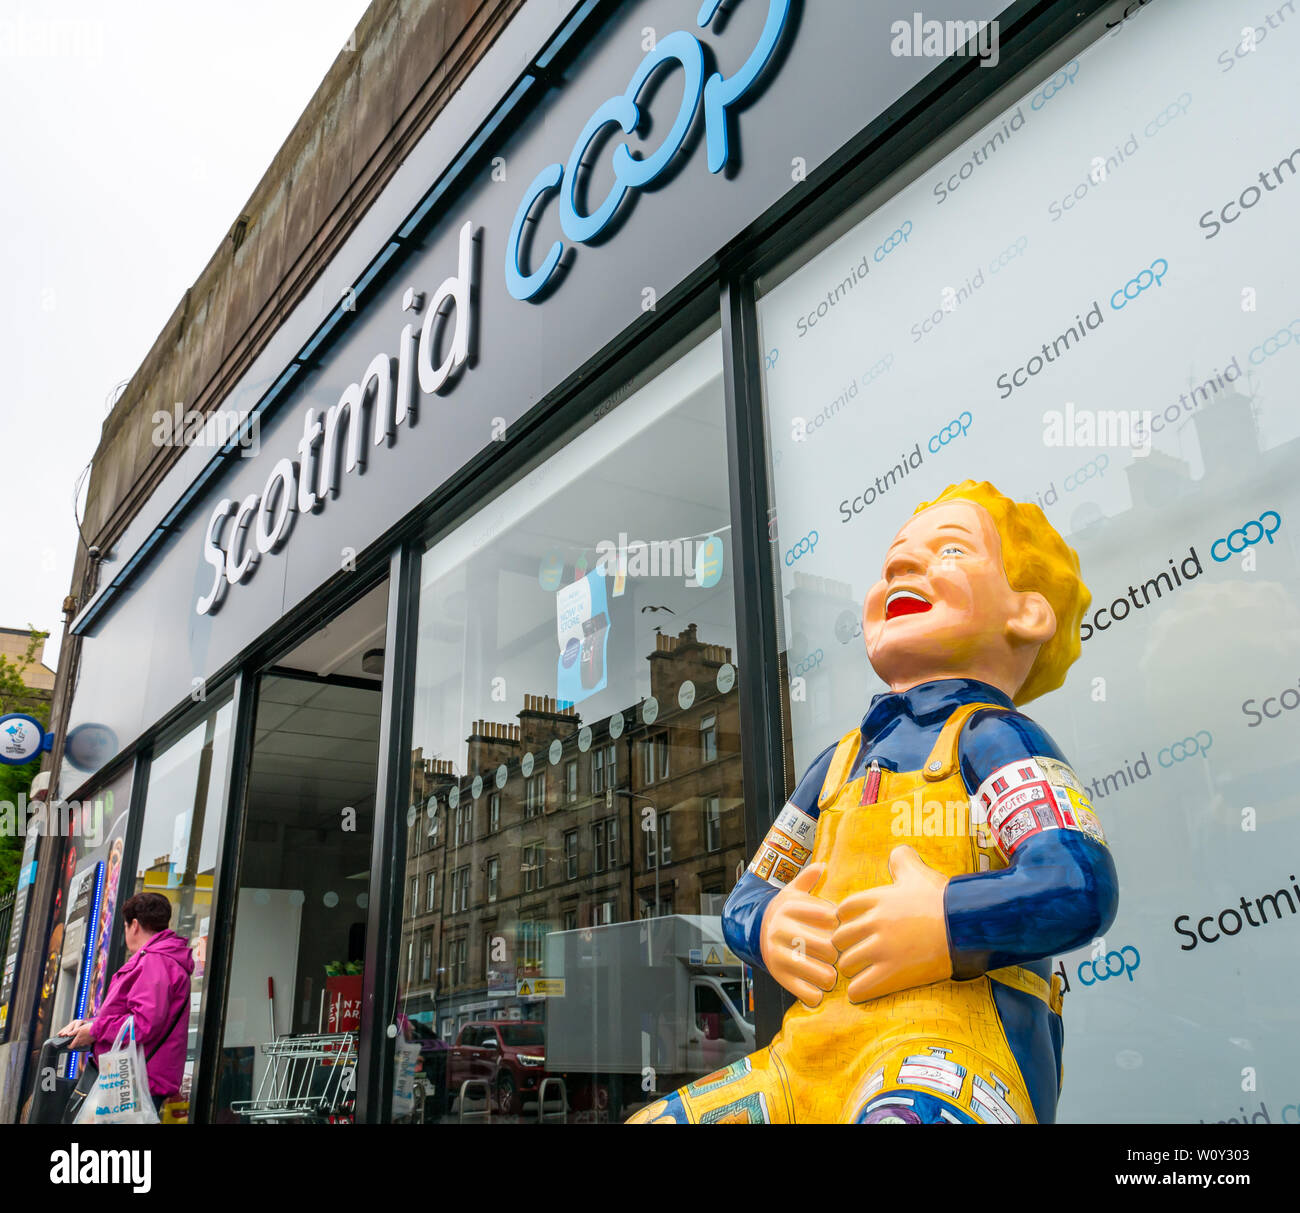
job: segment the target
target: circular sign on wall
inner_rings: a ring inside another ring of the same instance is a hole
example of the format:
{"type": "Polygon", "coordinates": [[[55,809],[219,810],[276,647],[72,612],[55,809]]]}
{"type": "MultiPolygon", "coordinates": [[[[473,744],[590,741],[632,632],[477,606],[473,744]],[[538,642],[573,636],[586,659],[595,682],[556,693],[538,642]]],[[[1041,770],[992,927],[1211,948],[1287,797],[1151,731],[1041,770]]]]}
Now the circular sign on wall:
{"type": "Polygon", "coordinates": [[[437,809],[437,796],[430,796],[426,802],[426,814],[431,821],[435,816],[437,809]]]}
{"type": "Polygon", "coordinates": [[[654,696],[650,696],[642,703],[642,715],[643,723],[647,725],[651,724],[657,719],[659,708],[657,700],[654,696]]]}
{"type": "Polygon", "coordinates": [[[471,789],[472,797],[476,800],[481,796],[483,788],[483,779],[480,774],[476,774],[472,780],[471,789]]]}
{"type": "Polygon", "coordinates": [[[679,707],[683,710],[689,709],[695,701],[696,693],[693,681],[688,679],[683,682],[679,688],[678,697],[678,701],[679,707]]]}
{"type": "Polygon", "coordinates": [[[716,683],[718,691],[723,694],[727,693],[734,687],[736,679],[736,671],[734,665],[727,663],[719,667],[716,683]]]}
{"type": "Polygon", "coordinates": [[[524,777],[527,778],[531,776],[533,772],[535,764],[534,756],[532,752],[528,752],[523,757],[521,761],[521,770],[524,777]]]}
{"type": "Polygon", "coordinates": [[[610,717],[608,730],[609,736],[612,740],[616,740],[622,735],[625,725],[624,717],[622,712],[616,712],[610,717]]]}
{"type": "Polygon", "coordinates": [[[495,784],[498,789],[503,789],[506,784],[508,776],[507,768],[505,764],[500,764],[496,770],[495,777],[495,784]]]}
{"type": "Polygon", "coordinates": [[[581,752],[586,753],[590,748],[592,740],[592,731],[590,726],[583,726],[578,735],[578,747],[581,752]]]}
{"type": "Polygon", "coordinates": [[[448,790],[447,801],[449,808],[454,809],[458,806],[459,800],[459,789],[458,785],[454,785],[448,790]]]}
{"type": "Polygon", "coordinates": [[[553,740],[549,748],[549,760],[552,765],[557,765],[561,759],[563,750],[562,742],[558,738],[553,740]]]}
{"type": "Polygon", "coordinates": [[[22,765],[29,762],[43,751],[44,745],[44,731],[39,721],[25,714],[15,713],[0,717],[0,761],[7,765],[22,765]]]}
{"type": "Polygon", "coordinates": [[[106,726],[93,723],[86,723],[78,726],[69,732],[65,741],[64,756],[75,767],[83,771],[96,771],[116,754],[118,748],[116,734],[106,726]]]}

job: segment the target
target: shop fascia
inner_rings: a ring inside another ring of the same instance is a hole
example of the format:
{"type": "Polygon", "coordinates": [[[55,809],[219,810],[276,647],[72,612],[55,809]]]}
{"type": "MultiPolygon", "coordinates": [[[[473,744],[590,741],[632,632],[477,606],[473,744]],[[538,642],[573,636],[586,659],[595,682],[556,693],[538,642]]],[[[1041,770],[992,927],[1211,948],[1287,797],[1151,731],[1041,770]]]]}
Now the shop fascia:
{"type": "MultiPolygon", "coordinates": [[[[417,333],[413,322],[403,326],[395,359],[382,352],[372,359],[359,381],[348,385],[336,404],[319,413],[313,406],[305,409],[297,461],[284,456],[273,466],[261,493],[218,501],[205,529],[203,558],[213,571],[212,588],[195,603],[199,616],[217,612],[228,588],[250,579],[261,557],[276,552],[288,541],[297,513],[318,513],[340,490],[342,473],[365,472],[367,421],[376,447],[395,442],[400,426],[417,418],[418,395],[447,394],[458,381],[474,347],[478,305],[473,244],[482,232],[469,221],[460,230],[458,271],[433,296],[417,333]],[[455,328],[447,356],[436,365],[445,317],[455,313],[455,328]]],[[[591,244],[600,237],[630,194],[645,188],[662,175],[681,152],[698,110],[703,110],[709,172],[720,173],[733,155],[727,128],[732,115],[768,68],[788,22],[792,0],[771,0],[758,41],[741,67],[728,78],[716,72],[706,76],[704,47],[695,35],[679,30],[657,41],[635,70],[625,91],[601,104],[577,137],[567,164],[551,164],[529,185],[519,205],[507,243],[504,281],[516,300],[542,302],[563,260],[564,247],[558,240],[531,274],[520,263],[522,231],[546,194],[559,193],[561,228],[575,244],[591,244]],[[602,203],[587,215],[578,211],[579,178],[592,143],[603,129],[616,125],[629,135],[643,125],[637,100],[649,81],[666,69],[680,69],[686,82],[678,112],[661,145],[638,160],[623,143],[612,152],[616,183],[602,203]]],[[[699,28],[709,27],[721,7],[721,0],[704,0],[696,18],[699,28]]],[[[422,297],[408,288],[403,308],[419,311],[422,297]]]]}
{"type": "Polygon", "coordinates": [[[424,311],[423,324],[406,323],[401,331],[396,359],[383,352],[373,358],[358,382],[348,385],[335,404],[320,412],[314,407],[305,408],[297,461],[284,456],[273,466],[260,494],[250,494],[237,503],[227,496],[215,505],[205,532],[203,558],[214,570],[210,591],[195,603],[199,616],[217,612],[228,588],[250,578],[261,557],[277,551],[287,542],[297,513],[318,513],[340,490],[343,473],[364,472],[367,459],[367,427],[372,431],[371,444],[377,447],[395,442],[401,426],[416,419],[420,395],[446,395],[457,383],[475,345],[477,301],[474,246],[482,231],[467,221],[460,230],[458,272],[444,281],[425,308],[422,297],[409,287],[403,301],[405,311],[424,311]],[[436,363],[447,319],[456,317],[446,356],[436,363]]]}

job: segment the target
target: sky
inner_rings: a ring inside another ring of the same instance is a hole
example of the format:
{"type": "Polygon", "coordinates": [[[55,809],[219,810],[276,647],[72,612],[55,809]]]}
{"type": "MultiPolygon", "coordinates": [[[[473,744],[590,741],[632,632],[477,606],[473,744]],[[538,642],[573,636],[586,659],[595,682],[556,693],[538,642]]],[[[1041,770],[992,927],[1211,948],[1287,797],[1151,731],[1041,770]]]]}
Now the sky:
{"type": "Polygon", "coordinates": [[[73,489],[93,455],[114,389],[136,371],[176,306],[216,250],[368,6],[368,0],[223,0],[201,4],[171,0],[116,0],[110,5],[73,0],[0,0],[0,332],[6,389],[0,403],[0,626],[50,631],[44,662],[56,669],[63,624],[60,606],[69,590],[77,541],[73,489]]]}

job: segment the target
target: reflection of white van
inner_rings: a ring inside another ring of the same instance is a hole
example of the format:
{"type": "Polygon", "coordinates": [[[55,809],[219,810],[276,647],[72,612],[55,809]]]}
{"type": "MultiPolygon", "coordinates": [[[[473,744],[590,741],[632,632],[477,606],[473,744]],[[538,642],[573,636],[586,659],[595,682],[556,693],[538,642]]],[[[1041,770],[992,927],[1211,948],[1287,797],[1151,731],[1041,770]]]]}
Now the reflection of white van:
{"type": "Polygon", "coordinates": [[[546,941],[545,978],[554,979],[563,992],[548,997],[545,1002],[547,1071],[554,1074],[572,1075],[633,1075],[637,1090],[648,1079],[658,1091],[667,1091],[749,1055],[756,1047],[754,1025],[744,1012],[740,961],[726,946],[718,916],[670,916],[550,933],[546,941]]]}

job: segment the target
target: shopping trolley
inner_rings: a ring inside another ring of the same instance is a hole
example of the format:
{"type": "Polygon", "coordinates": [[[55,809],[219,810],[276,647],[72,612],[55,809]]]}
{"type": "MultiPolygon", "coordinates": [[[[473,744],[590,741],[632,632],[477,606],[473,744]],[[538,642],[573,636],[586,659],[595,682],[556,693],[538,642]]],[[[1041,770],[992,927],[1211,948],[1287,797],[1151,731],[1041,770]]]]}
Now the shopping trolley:
{"type": "Polygon", "coordinates": [[[356,1032],[282,1037],[261,1045],[261,1052],[267,1063],[254,1099],[232,1101],[231,1110],[245,1119],[246,1123],[273,1123],[287,1121],[318,1123],[352,1123],[355,1107],[356,1032]]]}

